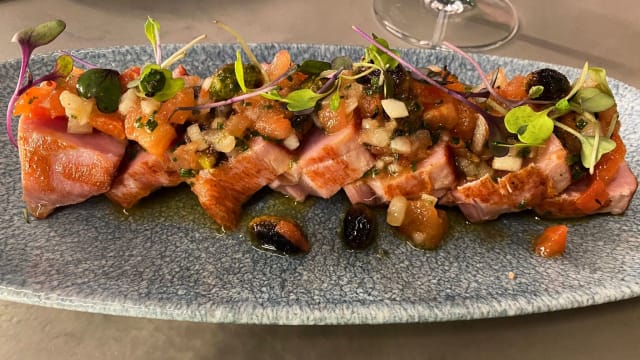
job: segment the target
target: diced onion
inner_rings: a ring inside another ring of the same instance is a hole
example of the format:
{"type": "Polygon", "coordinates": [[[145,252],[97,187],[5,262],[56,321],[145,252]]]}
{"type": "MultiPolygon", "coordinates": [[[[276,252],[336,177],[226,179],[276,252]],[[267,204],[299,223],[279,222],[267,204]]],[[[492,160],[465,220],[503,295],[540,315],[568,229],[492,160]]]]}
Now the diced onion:
{"type": "Polygon", "coordinates": [[[380,101],[385,112],[389,117],[394,119],[397,118],[401,118],[409,116],[408,110],[404,102],[396,99],[384,99],[380,101]]]}
{"type": "Polygon", "coordinates": [[[501,157],[494,157],[492,163],[492,168],[496,170],[510,171],[511,172],[520,170],[522,166],[523,160],[520,156],[517,155],[517,151],[513,151],[517,148],[512,148],[507,156],[501,157]]]}
{"type": "Polygon", "coordinates": [[[138,98],[134,89],[130,89],[124,93],[120,99],[118,110],[121,115],[126,116],[136,103],[136,101],[138,98]]]}
{"type": "Polygon", "coordinates": [[[283,144],[287,149],[292,150],[293,150],[299,147],[300,143],[298,138],[296,134],[292,133],[291,135],[286,138],[283,142],[283,144]]]}
{"type": "Polygon", "coordinates": [[[151,98],[144,98],[146,99],[142,99],[140,103],[142,111],[145,115],[151,115],[159,109],[162,103],[158,101],[151,98]]]}
{"type": "Polygon", "coordinates": [[[393,162],[387,166],[387,169],[390,175],[394,176],[401,172],[401,168],[397,162],[393,162]]]}
{"type": "Polygon", "coordinates": [[[94,105],[94,100],[86,100],[75,94],[65,90],[60,94],[59,99],[62,106],[64,107],[66,116],[68,117],[67,130],[68,133],[77,134],[86,134],[92,132],[93,128],[89,122],[94,105]]]}
{"type": "Polygon", "coordinates": [[[394,226],[401,226],[404,220],[404,219],[408,205],[408,200],[404,196],[398,195],[393,198],[389,204],[387,212],[387,216],[386,220],[389,225],[394,226]]]}
{"type": "Polygon", "coordinates": [[[207,141],[213,146],[216,151],[227,153],[231,152],[235,148],[236,142],[236,138],[223,131],[214,131],[205,132],[204,136],[207,141]]]}
{"type": "Polygon", "coordinates": [[[371,118],[367,118],[362,120],[361,126],[363,130],[373,129],[378,127],[378,122],[375,120],[371,118]]]}
{"type": "Polygon", "coordinates": [[[196,144],[197,150],[200,151],[205,150],[208,146],[204,137],[203,136],[198,124],[192,124],[187,128],[186,133],[189,139],[192,143],[196,144]]]}
{"type": "Polygon", "coordinates": [[[489,127],[484,117],[479,114],[477,116],[476,124],[473,135],[471,145],[471,150],[476,154],[480,154],[484,148],[484,146],[488,139],[489,135],[489,127]]]}
{"type": "Polygon", "coordinates": [[[404,136],[398,136],[390,141],[390,147],[393,152],[400,154],[407,154],[411,153],[412,147],[411,142],[408,137],[404,136]]]}

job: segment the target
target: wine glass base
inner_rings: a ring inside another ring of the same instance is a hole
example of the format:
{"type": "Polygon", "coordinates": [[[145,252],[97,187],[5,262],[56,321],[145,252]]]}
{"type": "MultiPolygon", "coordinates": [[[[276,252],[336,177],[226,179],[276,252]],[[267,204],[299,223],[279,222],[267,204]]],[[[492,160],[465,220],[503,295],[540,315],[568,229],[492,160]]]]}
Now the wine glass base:
{"type": "Polygon", "coordinates": [[[441,41],[447,41],[467,51],[482,51],[495,48],[507,42],[515,36],[519,27],[519,21],[515,9],[509,0],[476,0],[476,5],[471,8],[466,8],[461,13],[444,15],[428,7],[429,0],[374,0],[374,12],[381,25],[395,36],[413,45],[428,48],[438,47],[441,41]],[[443,16],[446,22],[442,33],[438,33],[438,21],[443,21],[443,16]]]}

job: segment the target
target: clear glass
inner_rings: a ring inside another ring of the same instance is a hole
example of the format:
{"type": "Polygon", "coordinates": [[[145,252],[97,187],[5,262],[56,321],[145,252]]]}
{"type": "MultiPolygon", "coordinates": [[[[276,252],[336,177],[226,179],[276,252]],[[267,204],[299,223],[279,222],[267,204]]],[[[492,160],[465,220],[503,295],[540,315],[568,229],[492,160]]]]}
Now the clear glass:
{"type": "Polygon", "coordinates": [[[519,22],[515,9],[509,0],[374,0],[374,11],[377,18],[386,29],[396,36],[414,45],[430,48],[437,47],[445,40],[467,51],[481,51],[495,48],[509,41],[518,32],[519,22]]]}

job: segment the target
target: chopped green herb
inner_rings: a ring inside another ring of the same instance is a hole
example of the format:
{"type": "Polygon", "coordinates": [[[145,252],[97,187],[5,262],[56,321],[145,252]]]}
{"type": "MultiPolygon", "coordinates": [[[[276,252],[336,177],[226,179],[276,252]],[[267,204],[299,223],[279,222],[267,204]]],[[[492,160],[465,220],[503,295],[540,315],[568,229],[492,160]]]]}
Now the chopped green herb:
{"type": "Polygon", "coordinates": [[[191,169],[187,169],[181,168],[179,171],[180,176],[186,178],[191,178],[196,176],[196,174],[195,170],[191,169]]]}
{"type": "Polygon", "coordinates": [[[158,124],[153,115],[146,121],[146,122],[144,126],[147,132],[151,133],[152,132],[157,128],[158,124]]]}

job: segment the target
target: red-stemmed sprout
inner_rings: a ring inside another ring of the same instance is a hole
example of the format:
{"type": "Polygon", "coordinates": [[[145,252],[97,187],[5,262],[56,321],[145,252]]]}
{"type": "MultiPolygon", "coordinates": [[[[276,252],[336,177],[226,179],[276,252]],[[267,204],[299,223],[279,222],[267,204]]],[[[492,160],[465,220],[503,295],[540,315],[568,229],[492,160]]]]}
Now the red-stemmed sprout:
{"type": "Polygon", "coordinates": [[[91,63],[85,60],[66,51],[60,51],[60,53],[71,57],[75,63],[81,64],[82,65],[88,69],[98,68],[97,67],[97,65],[91,63]]]}
{"type": "MultiPolygon", "coordinates": [[[[488,113],[477,104],[468,99],[467,97],[460,93],[447,88],[428,76],[411,64],[403,59],[392,51],[379,44],[375,39],[354,25],[352,29],[370,43],[397,61],[414,74],[418,78],[425,81],[431,85],[436,87],[456,99],[463,103],[481,115],[486,119],[490,129],[490,136],[492,140],[491,149],[495,156],[503,156],[507,154],[508,148],[500,146],[492,146],[503,141],[505,132],[502,129],[503,118],[488,113]]],[[[490,85],[487,90],[491,91],[490,85]]]]}
{"type": "Polygon", "coordinates": [[[174,111],[171,116],[176,112],[179,111],[207,110],[222,106],[228,105],[248,99],[268,92],[272,90],[277,89],[278,85],[277,84],[291,75],[297,71],[297,67],[293,66],[287,72],[265,85],[248,93],[231,98],[226,100],[204,104],[190,107],[177,107],[174,111]]]}
{"type": "Polygon", "coordinates": [[[66,28],[66,24],[61,20],[53,20],[21,31],[15,34],[11,41],[16,43],[20,46],[22,61],[16,88],[9,102],[6,117],[6,129],[9,139],[13,145],[17,147],[17,143],[13,134],[12,123],[13,110],[20,96],[30,87],[42,81],[57,79],[60,75],[57,71],[59,64],[57,63],[53,73],[40,78],[34,81],[29,72],[27,83],[23,86],[24,79],[27,75],[29,62],[34,50],[37,48],[48,44],[57,38],[66,28]]]}
{"type": "Polygon", "coordinates": [[[443,45],[461,56],[469,62],[474,68],[478,74],[485,88],[493,97],[509,107],[513,106],[515,104],[510,100],[506,99],[497,93],[494,88],[487,79],[487,76],[482,69],[479,63],[468,54],[454,45],[446,41],[443,41],[443,45]]]}

